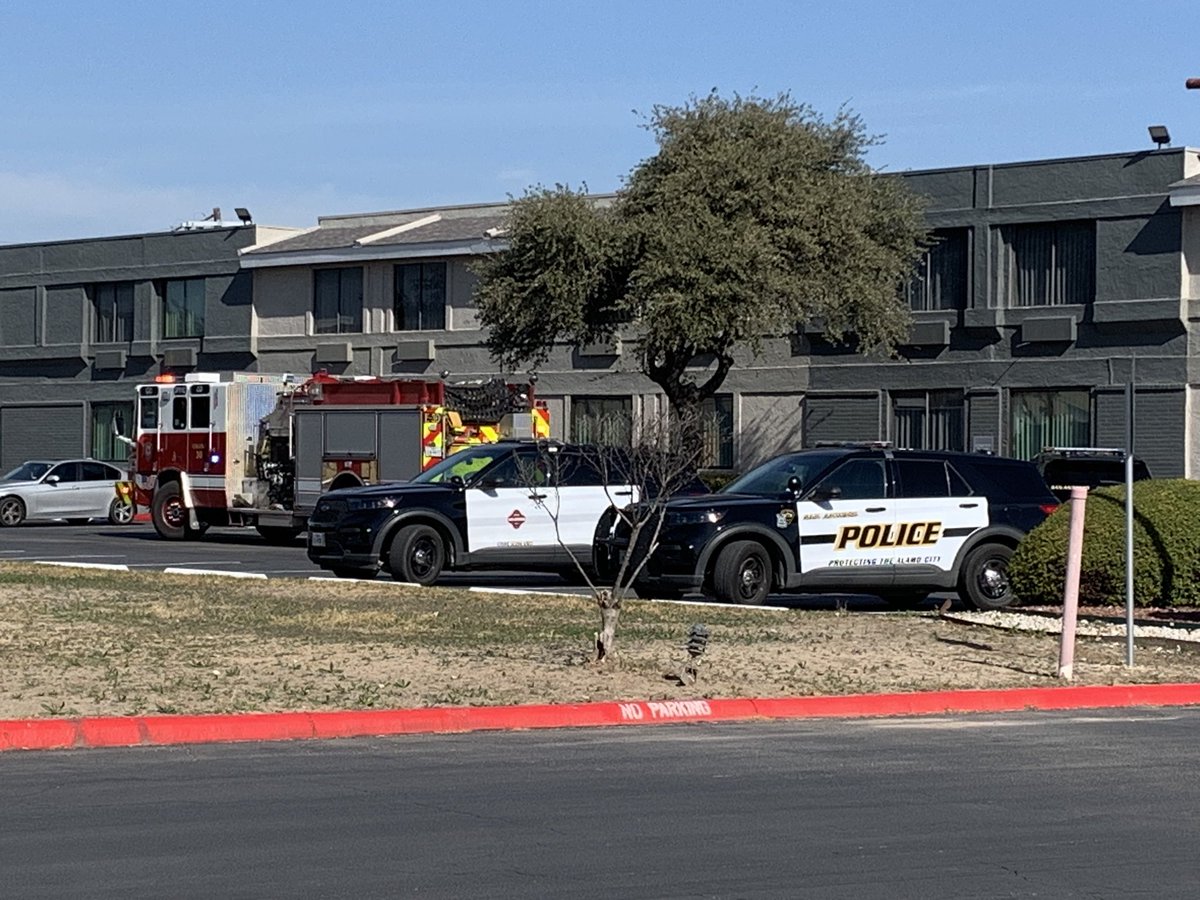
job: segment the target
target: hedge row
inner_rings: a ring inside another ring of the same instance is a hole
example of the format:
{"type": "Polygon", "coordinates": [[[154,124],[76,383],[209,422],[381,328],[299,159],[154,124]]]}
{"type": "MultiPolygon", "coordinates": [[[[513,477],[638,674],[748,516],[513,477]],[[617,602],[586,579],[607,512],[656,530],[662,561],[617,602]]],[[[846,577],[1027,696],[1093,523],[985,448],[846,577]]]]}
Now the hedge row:
{"type": "MultiPolygon", "coordinates": [[[[1141,481],[1134,484],[1134,603],[1139,606],[1200,606],[1200,482],[1175,479],[1141,481]]],[[[1090,492],[1086,505],[1085,533],[1080,580],[1080,603],[1092,605],[1124,605],[1125,597],[1125,488],[1119,485],[1090,492]]],[[[1058,509],[1023,540],[1010,563],[1009,573],[1018,602],[1037,605],[1062,602],[1070,510],[1069,502],[1058,509]]]]}

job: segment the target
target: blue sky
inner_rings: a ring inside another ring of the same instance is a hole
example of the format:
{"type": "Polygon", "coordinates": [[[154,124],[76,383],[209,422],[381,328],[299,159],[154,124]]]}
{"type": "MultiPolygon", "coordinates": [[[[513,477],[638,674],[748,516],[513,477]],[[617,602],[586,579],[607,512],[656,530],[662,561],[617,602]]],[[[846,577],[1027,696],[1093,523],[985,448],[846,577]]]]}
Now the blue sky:
{"type": "Polygon", "coordinates": [[[723,93],[790,94],[829,115],[846,103],[886,142],[870,151],[871,164],[890,171],[1148,148],[1147,125],[1167,124],[1176,145],[1200,145],[1200,91],[1184,91],[1184,78],[1200,75],[1196,5],[1178,0],[1142,4],[1067,0],[972,2],[628,2],[275,2],[68,2],[13,0],[0,6],[0,244],[161,230],[219,207],[246,206],[260,223],[311,226],[318,215],[498,200],[536,183],[563,183],[608,192],[654,147],[640,117],[655,103],[678,104],[715,87],[723,93]]]}

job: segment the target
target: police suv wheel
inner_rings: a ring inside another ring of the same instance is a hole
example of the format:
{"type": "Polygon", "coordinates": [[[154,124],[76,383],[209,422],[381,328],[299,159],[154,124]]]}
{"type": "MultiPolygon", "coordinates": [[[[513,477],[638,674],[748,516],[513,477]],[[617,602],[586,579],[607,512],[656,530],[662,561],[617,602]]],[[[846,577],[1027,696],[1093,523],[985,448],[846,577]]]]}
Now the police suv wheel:
{"type": "Polygon", "coordinates": [[[425,585],[433,584],[440,575],[446,560],[446,550],[440,534],[432,527],[425,525],[412,525],[401,528],[396,535],[389,550],[388,560],[393,579],[425,585]]]}
{"type": "Polygon", "coordinates": [[[735,541],[721,551],[714,570],[713,585],[717,599],[722,601],[751,605],[760,605],[766,600],[772,585],[772,568],[769,554],[762,545],[754,541],[735,541]]]}
{"type": "Polygon", "coordinates": [[[960,593],[963,599],[978,609],[993,610],[1005,608],[1014,602],[1014,597],[1009,579],[1007,565],[1013,554],[1012,548],[999,544],[984,544],[972,550],[965,560],[961,576],[960,593]]]}

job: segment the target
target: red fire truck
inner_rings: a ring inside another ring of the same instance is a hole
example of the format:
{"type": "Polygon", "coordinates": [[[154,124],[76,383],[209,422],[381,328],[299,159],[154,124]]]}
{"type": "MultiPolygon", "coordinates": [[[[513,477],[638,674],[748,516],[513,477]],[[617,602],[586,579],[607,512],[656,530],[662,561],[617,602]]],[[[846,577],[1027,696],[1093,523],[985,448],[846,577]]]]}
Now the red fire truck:
{"type": "Polygon", "coordinates": [[[165,375],[137,388],[137,429],[132,444],[135,501],[148,510],[160,536],[176,540],[197,537],[212,525],[253,525],[268,541],[291,542],[306,526],[308,516],[323,491],[362,484],[407,480],[454,450],[507,437],[549,437],[549,417],[545,404],[534,399],[533,384],[508,384],[499,380],[465,383],[405,378],[335,376],[322,372],[299,383],[293,376],[244,373],[190,373],[179,379],[165,375]]]}

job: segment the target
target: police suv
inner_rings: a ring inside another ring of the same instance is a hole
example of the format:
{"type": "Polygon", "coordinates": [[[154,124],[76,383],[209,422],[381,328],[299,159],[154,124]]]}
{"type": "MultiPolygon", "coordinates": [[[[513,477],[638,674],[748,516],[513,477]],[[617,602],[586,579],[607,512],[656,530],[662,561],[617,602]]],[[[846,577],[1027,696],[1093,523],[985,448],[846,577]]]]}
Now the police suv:
{"type": "MultiPolygon", "coordinates": [[[[872,593],[896,603],[915,602],[935,591],[956,590],[964,600],[981,609],[1001,608],[1013,602],[1006,565],[1020,539],[1059,504],[1030,462],[978,454],[893,449],[876,444],[824,446],[778,456],[743,475],[715,494],[669,500],[656,551],[650,554],[634,586],[639,595],[669,598],[700,591],[725,602],[758,604],[775,591],[872,593]]],[[[627,552],[618,529],[597,537],[597,552],[609,561],[627,552]]],[[[633,551],[634,565],[647,555],[648,528],[633,551]]]]}
{"type": "Polygon", "coordinates": [[[510,568],[573,572],[576,562],[589,567],[597,524],[609,508],[639,501],[637,486],[614,482],[603,473],[608,469],[590,448],[547,442],[504,441],[458,451],[409,481],[336,490],[321,496],[308,522],[308,555],[313,562],[341,577],[372,577],[383,567],[397,580],[431,585],[445,569],[510,568]]]}

